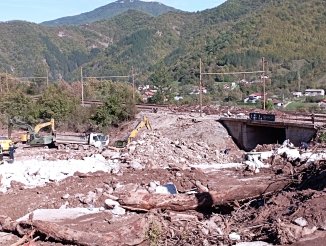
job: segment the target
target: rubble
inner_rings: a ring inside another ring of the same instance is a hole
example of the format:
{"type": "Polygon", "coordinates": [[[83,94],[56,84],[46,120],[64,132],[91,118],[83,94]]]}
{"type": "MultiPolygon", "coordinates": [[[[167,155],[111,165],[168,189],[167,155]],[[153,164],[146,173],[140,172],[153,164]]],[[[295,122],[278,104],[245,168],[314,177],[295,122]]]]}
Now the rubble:
{"type": "MultiPolygon", "coordinates": [[[[325,150],[317,146],[303,150],[295,147],[288,141],[281,145],[259,146],[253,151],[249,153],[239,150],[225,130],[216,120],[216,116],[208,114],[218,109],[206,108],[207,115],[199,119],[193,114],[170,114],[163,112],[150,115],[153,131],[143,130],[127,148],[120,149],[111,147],[99,153],[91,153],[43,149],[32,155],[32,149],[20,150],[14,163],[0,166],[0,181],[3,194],[0,198],[0,233],[0,243],[3,237],[11,244],[23,241],[39,243],[43,245],[226,245],[250,246],[281,245],[302,242],[306,243],[326,236],[325,150]]],[[[217,111],[242,117],[239,111],[220,109],[217,111]]]]}

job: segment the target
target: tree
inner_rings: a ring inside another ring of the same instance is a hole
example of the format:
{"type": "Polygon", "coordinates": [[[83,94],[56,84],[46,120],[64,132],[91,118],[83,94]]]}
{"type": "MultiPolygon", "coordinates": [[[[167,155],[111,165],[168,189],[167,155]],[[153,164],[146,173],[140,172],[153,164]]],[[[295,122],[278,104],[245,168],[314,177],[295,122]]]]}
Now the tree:
{"type": "Polygon", "coordinates": [[[91,118],[96,124],[102,127],[105,127],[118,124],[123,121],[134,118],[136,111],[135,100],[133,100],[132,88],[130,85],[120,82],[114,83],[111,81],[104,81],[100,86],[98,94],[99,93],[104,103],[102,106],[98,107],[95,113],[91,118]]]}
{"type": "Polygon", "coordinates": [[[30,123],[30,122],[34,122],[38,117],[38,107],[36,103],[29,97],[26,96],[23,92],[19,91],[14,91],[10,93],[5,95],[6,96],[1,97],[0,112],[10,118],[14,117],[18,117],[23,120],[30,123]]]}
{"type": "Polygon", "coordinates": [[[39,100],[38,103],[40,107],[40,117],[45,119],[54,118],[58,121],[64,121],[68,119],[68,118],[76,108],[79,103],[79,101],[74,94],[70,93],[67,88],[61,85],[51,85],[46,89],[44,93],[39,100]]]}
{"type": "Polygon", "coordinates": [[[154,98],[156,103],[164,103],[164,102],[172,99],[172,95],[176,90],[176,84],[173,79],[171,74],[169,72],[166,67],[163,63],[160,63],[154,73],[150,76],[150,80],[153,84],[157,90],[157,93],[154,98]]]}

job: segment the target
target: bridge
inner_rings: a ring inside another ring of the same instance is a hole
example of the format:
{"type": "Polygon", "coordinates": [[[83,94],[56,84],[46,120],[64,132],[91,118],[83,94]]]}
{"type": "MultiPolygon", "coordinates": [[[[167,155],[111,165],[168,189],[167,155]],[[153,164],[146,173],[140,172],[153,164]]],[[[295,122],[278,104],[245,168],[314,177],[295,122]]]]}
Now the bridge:
{"type": "MultiPolygon", "coordinates": [[[[256,120],[240,118],[233,118],[223,117],[218,120],[227,130],[230,135],[238,146],[240,148],[246,151],[250,151],[255,148],[259,144],[275,144],[279,143],[282,144],[287,138],[296,146],[300,146],[300,142],[310,142],[317,132],[316,124],[325,122],[325,120],[320,118],[314,119],[312,123],[311,117],[307,118],[307,117],[296,118],[288,114],[288,118],[277,119],[274,121],[260,120],[256,120]]],[[[326,117],[326,114],[320,117],[326,117]]]]}

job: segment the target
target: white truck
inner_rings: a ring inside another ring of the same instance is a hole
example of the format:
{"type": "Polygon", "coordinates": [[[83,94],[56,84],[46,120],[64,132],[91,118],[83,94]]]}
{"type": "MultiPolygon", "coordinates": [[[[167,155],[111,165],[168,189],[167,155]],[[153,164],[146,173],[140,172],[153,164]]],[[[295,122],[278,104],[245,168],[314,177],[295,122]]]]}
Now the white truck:
{"type": "Polygon", "coordinates": [[[101,149],[109,145],[109,138],[108,136],[101,133],[96,133],[78,134],[80,135],[73,134],[69,134],[55,133],[54,136],[53,141],[54,145],[58,147],[58,149],[76,149],[80,150],[95,149],[101,149]]]}

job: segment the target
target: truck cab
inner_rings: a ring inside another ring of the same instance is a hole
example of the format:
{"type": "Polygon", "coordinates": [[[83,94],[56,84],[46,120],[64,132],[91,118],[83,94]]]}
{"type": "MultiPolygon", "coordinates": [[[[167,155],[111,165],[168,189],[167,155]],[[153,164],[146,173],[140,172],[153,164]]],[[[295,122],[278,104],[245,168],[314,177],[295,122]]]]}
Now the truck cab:
{"type": "Polygon", "coordinates": [[[0,144],[3,150],[4,151],[8,151],[9,149],[10,144],[13,143],[12,140],[7,137],[3,136],[0,136],[0,144]]]}
{"type": "Polygon", "coordinates": [[[89,140],[89,145],[94,146],[97,148],[101,148],[107,146],[109,143],[109,137],[101,133],[90,133],[89,140]]]}

